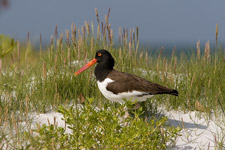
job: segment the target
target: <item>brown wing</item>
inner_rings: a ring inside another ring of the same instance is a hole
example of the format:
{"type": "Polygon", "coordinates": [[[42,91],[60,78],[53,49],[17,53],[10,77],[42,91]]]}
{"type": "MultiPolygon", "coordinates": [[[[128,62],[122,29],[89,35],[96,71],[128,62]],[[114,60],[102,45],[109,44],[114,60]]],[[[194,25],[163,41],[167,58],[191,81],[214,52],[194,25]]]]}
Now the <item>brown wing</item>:
{"type": "Polygon", "coordinates": [[[129,92],[136,91],[144,92],[147,94],[153,95],[158,94],[169,94],[173,95],[178,96],[178,92],[176,90],[170,89],[161,85],[154,83],[151,82],[137,76],[122,72],[119,72],[115,70],[114,70],[106,77],[110,78],[116,82],[109,83],[107,87],[106,88],[111,91],[115,94],[116,94],[129,91],[129,92]]]}

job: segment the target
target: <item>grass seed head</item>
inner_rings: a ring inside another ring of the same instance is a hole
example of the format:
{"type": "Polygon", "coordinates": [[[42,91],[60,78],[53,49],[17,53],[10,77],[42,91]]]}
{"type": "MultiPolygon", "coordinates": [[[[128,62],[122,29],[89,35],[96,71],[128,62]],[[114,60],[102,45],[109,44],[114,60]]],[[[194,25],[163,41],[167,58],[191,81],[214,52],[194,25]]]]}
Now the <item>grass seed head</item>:
{"type": "Polygon", "coordinates": [[[132,45],[132,31],[130,27],[130,41],[132,45]]]}
{"type": "Polygon", "coordinates": [[[83,25],[81,28],[82,30],[83,40],[85,40],[85,27],[83,25]]]}
{"type": "Polygon", "coordinates": [[[135,29],[133,27],[133,43],[135,43],[135,29]]]}
{"type": "Polygon", "coordinates": [[[138,35],[139,37],[138,25],[136,28],[136,35],[137,39],[136,37],[137,41],[139,40],[138,35]]]}
{"type": "Polygon", "coordinates": [[[218,39],[218,33],[219,31],[218,24],[216,24],[216,45],[217,47],[218,39]]]}
{"type": "Polygon", "coordinates": [[[67,47],[69,47],[69,30],[66,30],[66,37],[67,47]]]}
{"type": "Polygon", "coordinates": [[[208,64],[210,60],[210,45],[208,40],[205,44],[205,51],[204,58],[204,62],[208,62],[206,63],[208,64]]]}
{"type": "Polygon", "coordinates": [[[27,43],[29,43],[30,39],[30,35],[28,31],[27,33],[27,43]]]}
{"type": "Polygon", "coordinates": [[[63,33],[61,33],[60,38],[60,45],[62,48],[63,44],[63,33]]]}
{"type": "Polygon", "coordinates": [[[121,42],[122,38],[121,35],[122,37],[121,32],[121,25],[119,28],[119,44],[121,47],[121,42]]]}
{"type": "Polygon", "coordinates": [[[200,59],[200,40],[196,42],[198,43],[196,44],[197,48],[197,58],[200,59]]]}
{"type": "Polygon", "coordinates": [[[51,36],[51,47],[53,47],[53,36],[51,36]]]}
{"type": "Polygon", "coordinates": [[[95,10],[96,14],[98,25],[100,23],[99,18],[98,11],[96,7],[95,10]]]}
{"type": "Polygon", "coordinates": [[[58,39],[58,28],[56,23],[56,25],[54,35],[54,39],[58,39]]]}

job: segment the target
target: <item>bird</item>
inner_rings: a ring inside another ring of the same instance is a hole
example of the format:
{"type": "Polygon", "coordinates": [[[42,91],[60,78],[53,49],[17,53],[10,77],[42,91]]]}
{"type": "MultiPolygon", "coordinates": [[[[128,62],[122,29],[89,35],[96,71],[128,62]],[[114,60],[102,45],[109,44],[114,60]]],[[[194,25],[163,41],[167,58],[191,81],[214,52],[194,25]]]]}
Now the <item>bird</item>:
{"type": "Polygon", "coordinates": [[[125,99],[129,101],[134,101],[141,102],[145,101],[155,95],[164,94],[168,94],[176,96],[179,94],[177,90],[168,88],[162,85],[155,83],[152,82],[145,79],[132,74],[127,73],[118,71],[114,69],[115,61],[110,52],[104,49],[99,49],[96,53],[95,57],[91,61],[74,73],[74,75],[77,75],[89,68],[93,65],[97,63],[94,72],[97,82],[98,87],[100,91],[106,99],[107,99],[114,102],[124,103],[125,99]]]}

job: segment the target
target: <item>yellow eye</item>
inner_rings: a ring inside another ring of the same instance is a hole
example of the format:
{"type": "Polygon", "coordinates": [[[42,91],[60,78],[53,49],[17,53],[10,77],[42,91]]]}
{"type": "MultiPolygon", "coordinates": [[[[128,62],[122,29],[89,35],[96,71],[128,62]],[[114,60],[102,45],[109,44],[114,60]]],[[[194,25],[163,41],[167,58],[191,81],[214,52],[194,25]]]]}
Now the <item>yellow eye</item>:
{"type": "Polygon", "coordinates": [[[98,56],[101,56],[103,54],[99,53],[98,52],[98,56]]]}

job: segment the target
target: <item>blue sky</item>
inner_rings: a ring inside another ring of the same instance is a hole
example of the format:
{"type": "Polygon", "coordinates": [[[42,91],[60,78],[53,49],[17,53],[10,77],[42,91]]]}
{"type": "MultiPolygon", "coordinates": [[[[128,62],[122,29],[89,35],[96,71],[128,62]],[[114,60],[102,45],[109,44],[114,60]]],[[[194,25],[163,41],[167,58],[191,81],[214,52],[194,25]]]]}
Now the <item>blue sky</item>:
{"type": "Polygon", "coordinates": [[[21,40],[26,39],[26,35],[29,30],[31,39],[35,41],[39,39],[39,34],[42,33],[43,40],[49,40],[51,35],[54,34],[54,30],[56,23],[58,26],[59,32],[65,32],[66,29],[70,29],[72,23],[77,24],[78,28],[83,24],[85,20],[91,22],[92,20],[96,26],[97,24],[95,13],[95,8],[99,9],[100,19],[104,21],[104,16],[110,7],[111,11],[109,20],[115,33],[115,38],[117,38],[119,26],[129,28],[139,26],[140,40],[143,42],[194,42],[198,40],[205,41],[209,40],[213,42],[215,39],[216,24],[219,23],[219,36],[220,42],[225,41],[225,0],[144,0],[83,0],[10,0],[10,8],[0,11],[0,33],[12,36],[21,40]]]}

